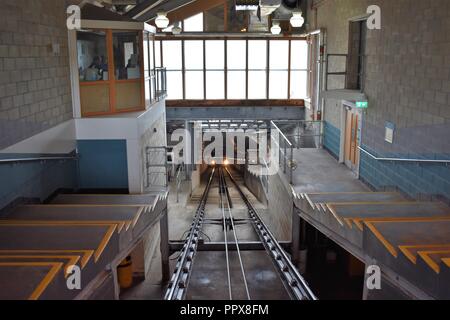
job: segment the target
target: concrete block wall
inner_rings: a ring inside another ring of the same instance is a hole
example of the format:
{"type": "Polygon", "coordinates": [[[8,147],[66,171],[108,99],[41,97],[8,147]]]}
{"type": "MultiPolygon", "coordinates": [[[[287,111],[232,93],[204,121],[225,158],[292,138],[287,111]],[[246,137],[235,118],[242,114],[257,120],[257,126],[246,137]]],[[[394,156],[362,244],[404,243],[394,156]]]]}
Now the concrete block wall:
{"type": "Polygon", "coordinates": [[[42,0],[38,1],[20,0],[11,1],[7,0],[0,0],[1,15],[0,26],[0,150],[72,118],[72,113],[67,35],[65,7],[65,1],[57,0],[42,0]],[[59,52],[54,53],[53,47],[59,47],[59,52]]]}
{"type": "MultiPolygon", "coordinates": [[[[363,117],[362,144],[383,157],[393,156],[431,158],[447,158],[450,150],[450,98],[450,2],[446,0],[428,0],[424,1],[406,0],[319,0],[309,0],[309,29],[325,28],[327,32],[327,53],[348,53],[349,43],[349,21],[353,18],[365,15],[369,5],[378,5],[381,9],[381,30],[368,30],[367,34],[365,86],[365,92],[369,100],[369,107],[363,117]],[[393,123],[396,127],[393,145],[384,141],[385,126],[387,122],[393,123]]],[[[432,175],[421,176],[417,172],[412,175],[405,174],[401,178],[414,185],[421,178],[427,182],[403,191],[424,193],[431,192],[447,193],[446,189],[438,190],[425,188],[435,182],[432,175]]],[[[323,119],[342,131],[340,119],[340,106],[334,101],[326,101],[323,119]]],[[[371,176],[362,174],[363,178],[376,187],[381,185],[395,183],[397,187],[402,188],[403,183],[387,180],[383,181],[371,179],[372,175],[382,175],[386,168],[381,165],[370,167],[375,171],[371,176]]],[[[335,78],[330,80],[330,88],[344,88],[344,79],[335,78]]],[[[450,168],[445,169],[442,174],[440,166],[437,170],[445,177],[450,177],[450,168]]],[[[341,62],[334,62],[336,68],[343,66],[341,62]]],[[[362,157],[361,166],[365,166],[366,157],[362,157]]]]}
{"type": "Polygon", "coordinates": [[[76,161],[58,161],[56,162],[46,162],[44,165],[38,162],[21,164],[20,165],[10,164],[0,166],[0,210],[10,204],[21,199],[28,199],[25,201],[44,201],[53,193],[59,189],[71,189],[76,188],[77,182],[77,165],[76,161]]]}

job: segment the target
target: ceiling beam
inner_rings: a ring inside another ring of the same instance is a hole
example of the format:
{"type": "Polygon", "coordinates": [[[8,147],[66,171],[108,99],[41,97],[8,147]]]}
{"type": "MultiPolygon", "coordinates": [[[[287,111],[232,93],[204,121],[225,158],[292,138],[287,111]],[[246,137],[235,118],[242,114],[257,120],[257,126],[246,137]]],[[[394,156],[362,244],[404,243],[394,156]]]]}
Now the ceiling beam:
{"type": "Polygon", "coordinates": [[[162,3],[165,0],[144,0],[139,3],[132,9],[126,13],[127,17],[136,19],[142,14],[156,6],[162,3]]]}
{"type": "Polygon", "coordinates": [[[161,11],[168,12],[168,13],[178,9],[189,4],[196,2],[195,0],[172,0],[168,1],[165,1],[142,14],[136,17],[135,19],[139,21],[146,22],[156,17],[157,13],[161,11]]]}

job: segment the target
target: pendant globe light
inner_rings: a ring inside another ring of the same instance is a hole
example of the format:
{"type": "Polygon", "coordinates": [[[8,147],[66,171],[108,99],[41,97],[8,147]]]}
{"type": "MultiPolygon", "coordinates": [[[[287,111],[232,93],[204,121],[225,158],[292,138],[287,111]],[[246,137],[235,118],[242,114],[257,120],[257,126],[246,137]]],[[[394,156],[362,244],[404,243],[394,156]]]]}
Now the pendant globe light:
{"type": "Polygon", "coordinates": [[[280,23],[278,22],[273,22],[273,24],[271,28],[271,33],[274,35],[278,35],[280,34],[282,30],[281,31],[280,23]]]}
{"type": "Polygon", "coordinates": [[[168,27],[169,23],[169,19],[167,17],[167,13],[165,12],[158,12],[155,21],[156,26],[160,29],[164,29],[168,27]]]}
{"type": "Polygon", "coordinates": [[[293,11],[293,16],[291,17],[290,22],[293,28],[298,28],[302,27],[305,21],[303,17],[302,16],[302,12],[300,11],[295,11],[294,13],[293,11]]]}

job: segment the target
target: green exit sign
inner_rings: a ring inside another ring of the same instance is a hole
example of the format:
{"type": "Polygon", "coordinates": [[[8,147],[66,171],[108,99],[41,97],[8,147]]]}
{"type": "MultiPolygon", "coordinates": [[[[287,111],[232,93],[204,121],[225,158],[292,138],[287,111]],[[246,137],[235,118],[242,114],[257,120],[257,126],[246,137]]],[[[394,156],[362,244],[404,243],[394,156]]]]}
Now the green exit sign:
{"type": "Polygon", "coordinates": [[[360,101],[356,102],[356,107],[359,108],[367,109],[368,107],[368,102],[366,101],[360,101]]]}

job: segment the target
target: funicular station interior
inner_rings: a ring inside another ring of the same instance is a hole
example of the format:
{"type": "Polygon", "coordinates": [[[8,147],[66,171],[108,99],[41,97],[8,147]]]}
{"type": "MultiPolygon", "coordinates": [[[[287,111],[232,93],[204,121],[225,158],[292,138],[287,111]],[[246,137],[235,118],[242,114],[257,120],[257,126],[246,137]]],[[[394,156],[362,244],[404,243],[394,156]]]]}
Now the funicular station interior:
{"type": "Polygon", "coordinates": [[[88,0],[0,0],[0,299],[39,300],[68,299],[91,300],[366,300],[404,299],[442,300],[450,297],[450,1],[446,0],[88,0]]]}

